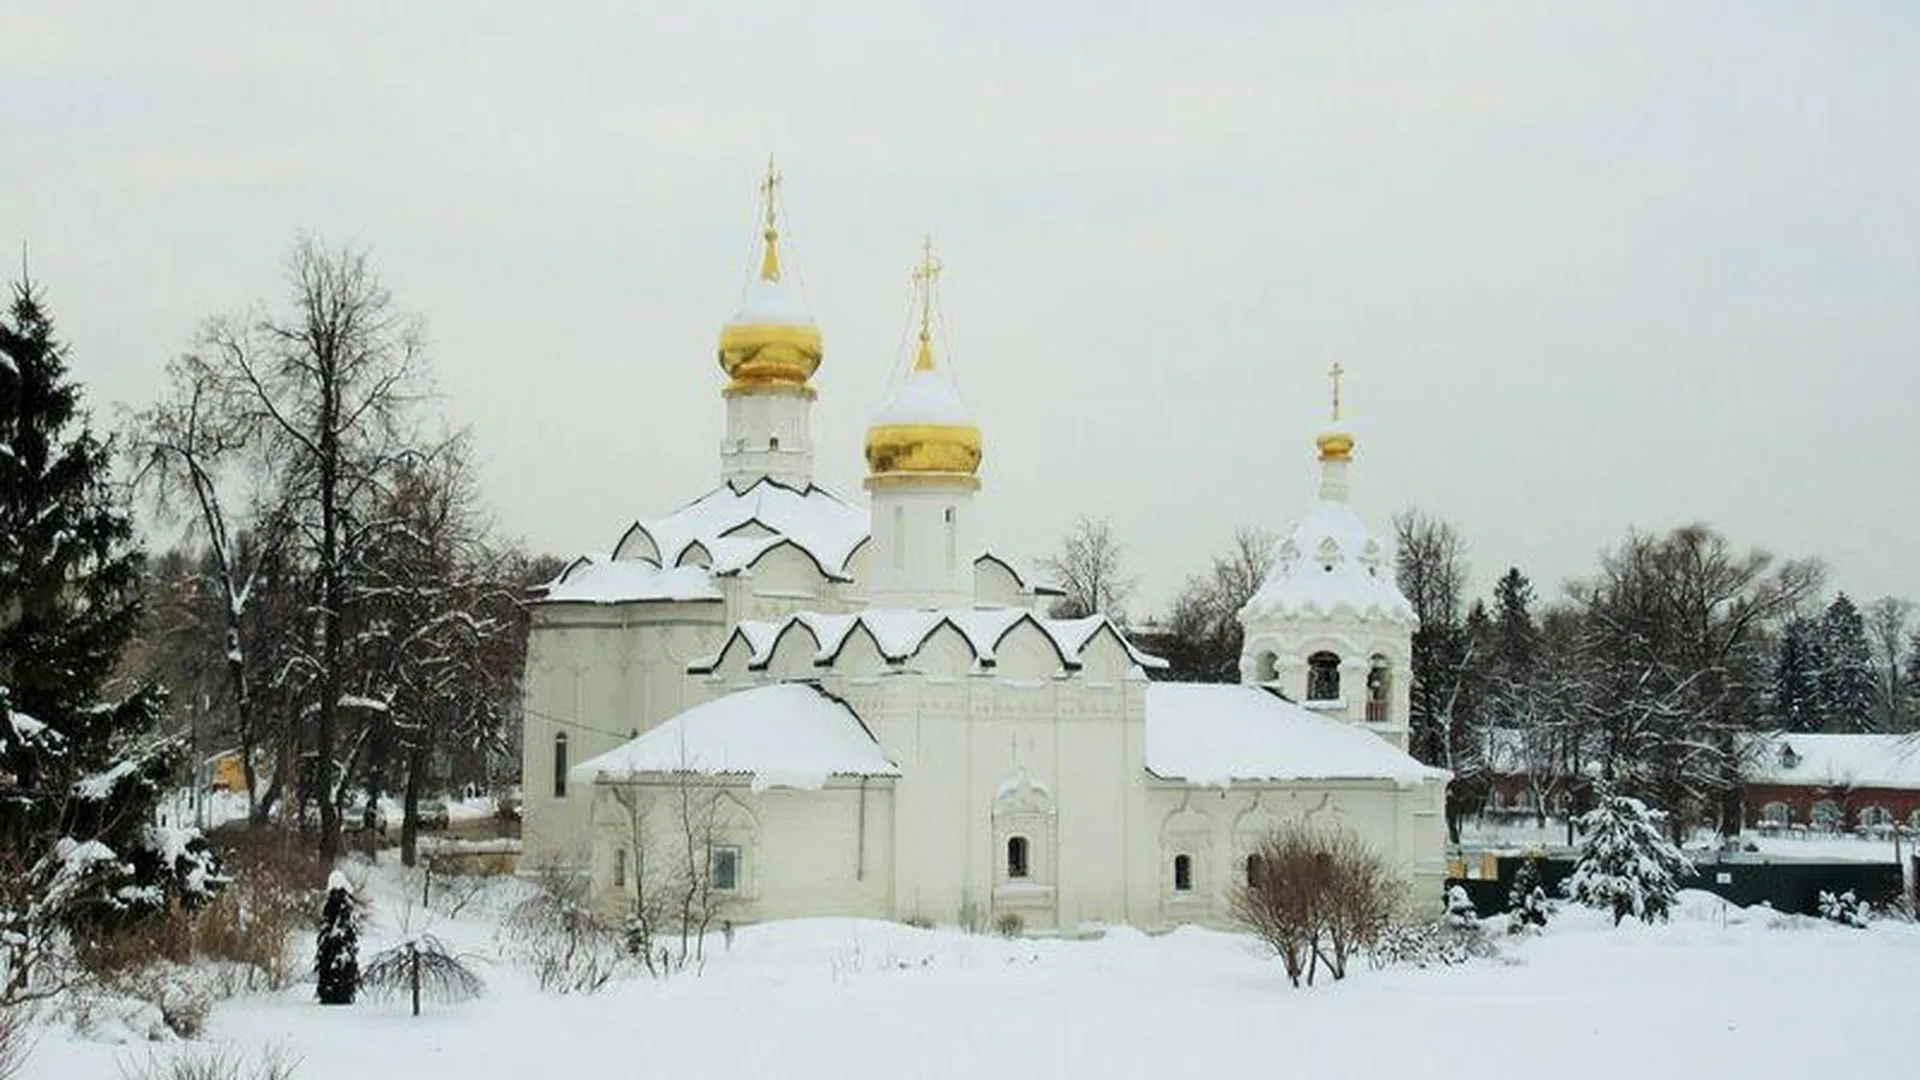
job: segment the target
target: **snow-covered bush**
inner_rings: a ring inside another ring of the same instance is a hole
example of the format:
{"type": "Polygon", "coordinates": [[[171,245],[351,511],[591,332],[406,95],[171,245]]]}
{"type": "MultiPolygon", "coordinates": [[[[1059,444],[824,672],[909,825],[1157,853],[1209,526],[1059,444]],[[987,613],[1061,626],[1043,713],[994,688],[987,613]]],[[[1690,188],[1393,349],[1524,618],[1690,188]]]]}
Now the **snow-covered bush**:
{"type": "Polygon", "coordinates": [[[1664,815],[1637,799],[1601,788],[1595,808],[1580,817],[1579,824],[1584,834],[1575,869],[1565,886],[1568,897],[1588,906],[1611,910],[1616,926],[1629,914],[1642,921],[1666,919],[1678,890],[1678,878],[1693,871],[1692,865],[1661,831],[1659,824],[1664,815]]]}
{"type": "Polygon", "coordinates": [[[1446,924],[1457,929],[1478,928],[1478,913],[1466,889],[1460,885],[1453,885],[1447,889],[1444,907],[1444,916],[1446,924]]]}
{"type": "Polygon", "coordinates": [[[33,1047],[32,1017],[30,1009],[24,1006],[0,1008],[0,1080],[12,1080],[21,1073],[33,1047]]]}
{"type": "Polygon", "coordinates": [[[1509,890],[1508,933],[1519,934],[1546,927],[1549,915],[1547,898],[1542,883],[1537,859],[1527,858],[1521,865],[1509,890]]]}
{"type": "Polygon", "coordinates": [[[1867,927],[1869,920],[1869,908],[1851,889],[1838,895],[1822,890],[1818,898],[1818,909],[1822,917],[1829,921],[1850,927],[1863,929],[1867,927]]]}
{"type": "Polygon", "coordinates": [[[1422,968],[1462,964],[1471,959],[1493,957],[1498,951],[1476,922],[1468,927],[1453,925],[1441,919],[1396,924],[1385,929],[1367,953],[1372,967],[1407,966],[1422,968]]]}
{"type": "Polygon", "coordinates": [[[359,985],[358,942],[359,912],[353,889],[343,872],[334,871],[328,881],[327,896],[316,944],[317,997],[322,1005],[353,1004],[359,985]]]}

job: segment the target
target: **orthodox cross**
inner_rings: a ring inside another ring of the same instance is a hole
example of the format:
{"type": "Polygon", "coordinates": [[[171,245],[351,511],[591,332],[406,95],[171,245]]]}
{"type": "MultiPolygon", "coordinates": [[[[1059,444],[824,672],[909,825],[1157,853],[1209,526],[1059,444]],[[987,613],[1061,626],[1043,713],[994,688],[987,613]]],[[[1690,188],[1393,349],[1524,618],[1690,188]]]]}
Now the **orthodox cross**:
{"type": "Polygon", "coordinates": [[[766,243],[761,271],[762,280],[775,281],[781,280],[776,246],[777,236],[776,219],[778,190],[783,178],[776,169],[774,159],[770,154],[765,178],[760,186],[765,206],[765,222],[763,236],[766,243]]]}
{"type": "Polygon", "coordinates": [[[931,338],[931,316],[932,294],[935,283],[943,268],[942,263],[934,256],[930,235],[924,240],[922,260],[911,274],[919,294],[920,308],[919,354],[915,364],[917,370],[930,370],[932,366],[930,342],[931,338]]]}
{"type": "Polygon", "coordinates": [[[1331,381],[1332,389],[1332,419],[1338,422],[1341,418],[1341,400],[1342,378],[1345,373],[1344,368],[1336,361],[1331,366],[1328,373],[1331,381]]]}

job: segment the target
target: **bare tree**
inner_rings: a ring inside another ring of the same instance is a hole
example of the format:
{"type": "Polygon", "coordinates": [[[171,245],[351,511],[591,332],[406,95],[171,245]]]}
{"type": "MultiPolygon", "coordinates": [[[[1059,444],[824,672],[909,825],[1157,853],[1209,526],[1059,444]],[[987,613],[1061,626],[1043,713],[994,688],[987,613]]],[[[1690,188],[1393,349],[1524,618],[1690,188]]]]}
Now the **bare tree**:
{"type": "Polygon", "coordinates": [[[1109,520],[1083,517],[1077,519],[1056,555],[1039,560],[1038,565],[1064,592],[1051,611],[1055,617],[1076,618],[1103,613],[1118,620],[1124,620],[1126,603],[1137,586],[1138,578],[1125,572],[1124,558],[1125,548],[1116,538],[1109,520]]]}
{"type": "Polygon", "coordinates": [[[1320,966],[1325,965],[1336,980],[1344,978],[1350,956],[1375,944],[1394,918],[1402,891],[1379,855],[1351,831],[1319,829],[1300,821],[1289,821],[1264,835],[1248,858],[1247,879],[1232,890],[1230,900],[1234,916],[1278,956],[1293,985],[1312,984],[1320,966]]]}
{"type": "Polygon", "coordinates": [[[1911,691],[1912,672],[1905,665],[1914,605],[1910,600],[1888,596],[1871,603],[1865,611],[1866,630],[1873,659],[1875,679],[1875,719],[1877,731],[1892,732],[1907,730],[1908,725],[1907,704],[1911,691]]]}
{"type": "Polygon", "coordinates": [[[392,465],[411,453],[413,412],[425,379],[422,326],[416,317],[399,312],[362,251],[330,249],[305,236],[294,246],[288,265],[291,311],[212,320],[202,335],[204,364],[231,388],[237,437],[261,446],[283,484],[290,522],[311,565],[315,581],[307,657],[316,690],[312,746],[317,774],[312,781],[320,806],[320,850],[330,858],[340,851],[340,803],[344,796],[344,778],[338,762],[340,719],[351,659],[343,628],[355,601],[350,581],[366,539],[366,510],[392,465]]]}
{"type": "Polygon", "coordinates": [[[1190,577],[1175,601],[1169,617],[1167,641],[1159,647],[1170,664],[1170,677],[1181,681],[1236,682],[1244,632],[1237,615],[1268,575],[1274,561],[1277,538],[1271,531],[1256,527],[1237,528],[1228,550],[1215,558],[1207,574],[1190,577]]]}
{"type": "Polygon", "coordinates": [[[1396,516],[1396,581],[1412,605],[1418,622],[1412,641],[1410,697],[1410,751],[1424,762],[1449,769],[1456,775],[1448,790],[1447,819],[1450,836],[1458,841],[1463,817],[1479,809],[1486,794],[1485,740],[1477,707],[1491,666],[1490,620],[1481,605],[1466,609],[1466,584],[1469,574],[1465,542],[1450,523],[1413,508],[1396,516]]]}

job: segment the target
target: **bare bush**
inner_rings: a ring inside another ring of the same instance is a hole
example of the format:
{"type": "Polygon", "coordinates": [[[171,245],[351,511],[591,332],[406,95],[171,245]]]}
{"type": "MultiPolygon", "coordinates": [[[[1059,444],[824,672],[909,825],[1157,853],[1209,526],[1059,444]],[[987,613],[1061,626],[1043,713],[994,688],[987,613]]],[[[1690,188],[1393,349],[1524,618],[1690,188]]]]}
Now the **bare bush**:
{"type": "Polygon", "coordinates": [[[0,1080],[11,1080],[21,1073],[33,1048],[35,1037],[32,1027],[32,1011],[26,1006],[0,1006],[0,1080]]]}
{"type": "Polygon", "coordinates": [[[622,935],[595,915],[586,902],[587,881],[551,866],[542,869],[537,890],[511,910],[500,928],[501,949],[514,961],[530,969],[542,990],[560,993],[593,993],[603,988],[618,972],[622,959],[622,935]]]}
{"type": "Polygon", "coordinates": [[[361,986],[376,996],[409,992],[413,1016],[419,1016],[423,997],[442,1003],[454,1003],[475,999],[485,991],[483,981],[460,957],[450,952],[438,938],[430,934],[422,934],[376,954],[361,974],[361,986]]]}
{"type": "Polygon", "coordinates": [[[151,1054],[142,1062],[122,1060],[119,1069],[124,1080],[289,1080],[297,1074],[299,1061],[279,1046],[271,1046],[250,1057],[233,1047],[192,1048],[163,1059],[151,1054]]]}
{"type": "Polygon", "coordinates": [[[1002,913],[996,917],[994,924],[995,933],[1004,938],[1012,938],[1019,937],[1024,931],[1024,921],[1018,913],[1009,911],[1002,913]]]}
{"type": "Polygon", "coordinates": [[[1350,831],[1318,829],[1301,822],[1288,822],[1264,836],[1249,858],[1247,880],[1232,890],[1231,901],[1234,916],[1266,944],[1281,961],[1293,985],[1311,984],[1323,964],[1337,981],[1345,977],[1350,956],[1371,947],[1387,929],[1401,893],[1400,886],[1377,853],[1350,831]]]}

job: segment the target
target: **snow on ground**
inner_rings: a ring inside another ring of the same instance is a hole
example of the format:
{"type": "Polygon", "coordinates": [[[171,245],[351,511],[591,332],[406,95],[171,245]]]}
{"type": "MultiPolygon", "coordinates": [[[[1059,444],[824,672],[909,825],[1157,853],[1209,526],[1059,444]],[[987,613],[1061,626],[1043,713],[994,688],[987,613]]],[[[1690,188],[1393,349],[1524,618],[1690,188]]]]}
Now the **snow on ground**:
{"type": "MultiPolygon", "coordinates": [[[[1189,928],[1156,938],[1117,928],[1098,941],[1009,941],[872,921],[817,919],[741,928],[729,949],[716,936],[706,973],[662,982],[630,981],[595,997],[541,995],[518,971],[485,960],[486,998],[409,1017],[398,1001],[326,1009],[311,1003],[312,984],[218,1006],[206,1038],[250,1047],[279,1042],[303,1059],[302,1078],[447,1076],[476,1080],[554,1076],[587,1069],[723,1080],[734,1077],[942,1077],[1290,1075],[1448,1077],[1487,1067],[1546,1071],[1558,1080],[1847,1075],[1895,1070],[1910,1057],[1910,975],[1920,961],[1920,926],[1881,922],[1865,932],[1727,906],[1705,894],[1688,894],[1672,925],[1611,927],[1595,913],[1565,910],[1545,935],[1505,946],[1504,959],[1450,969],[1370,971],[1362,963],[1345,983],[1295,991],[1245,937],[1189,928]]],[[[41,1040],[24,1080],[118,1075],[117,1058],[143,1058],[147,1050],[85,1043],[55,1031],[41,1040]]],[[[498,901],[430,928],[458,948],[487,955],[498,901]]],[[[362,958],[400,931],[402,884],[390,872],[375,879],[378,920],[365,937],[362,958]]]]}

